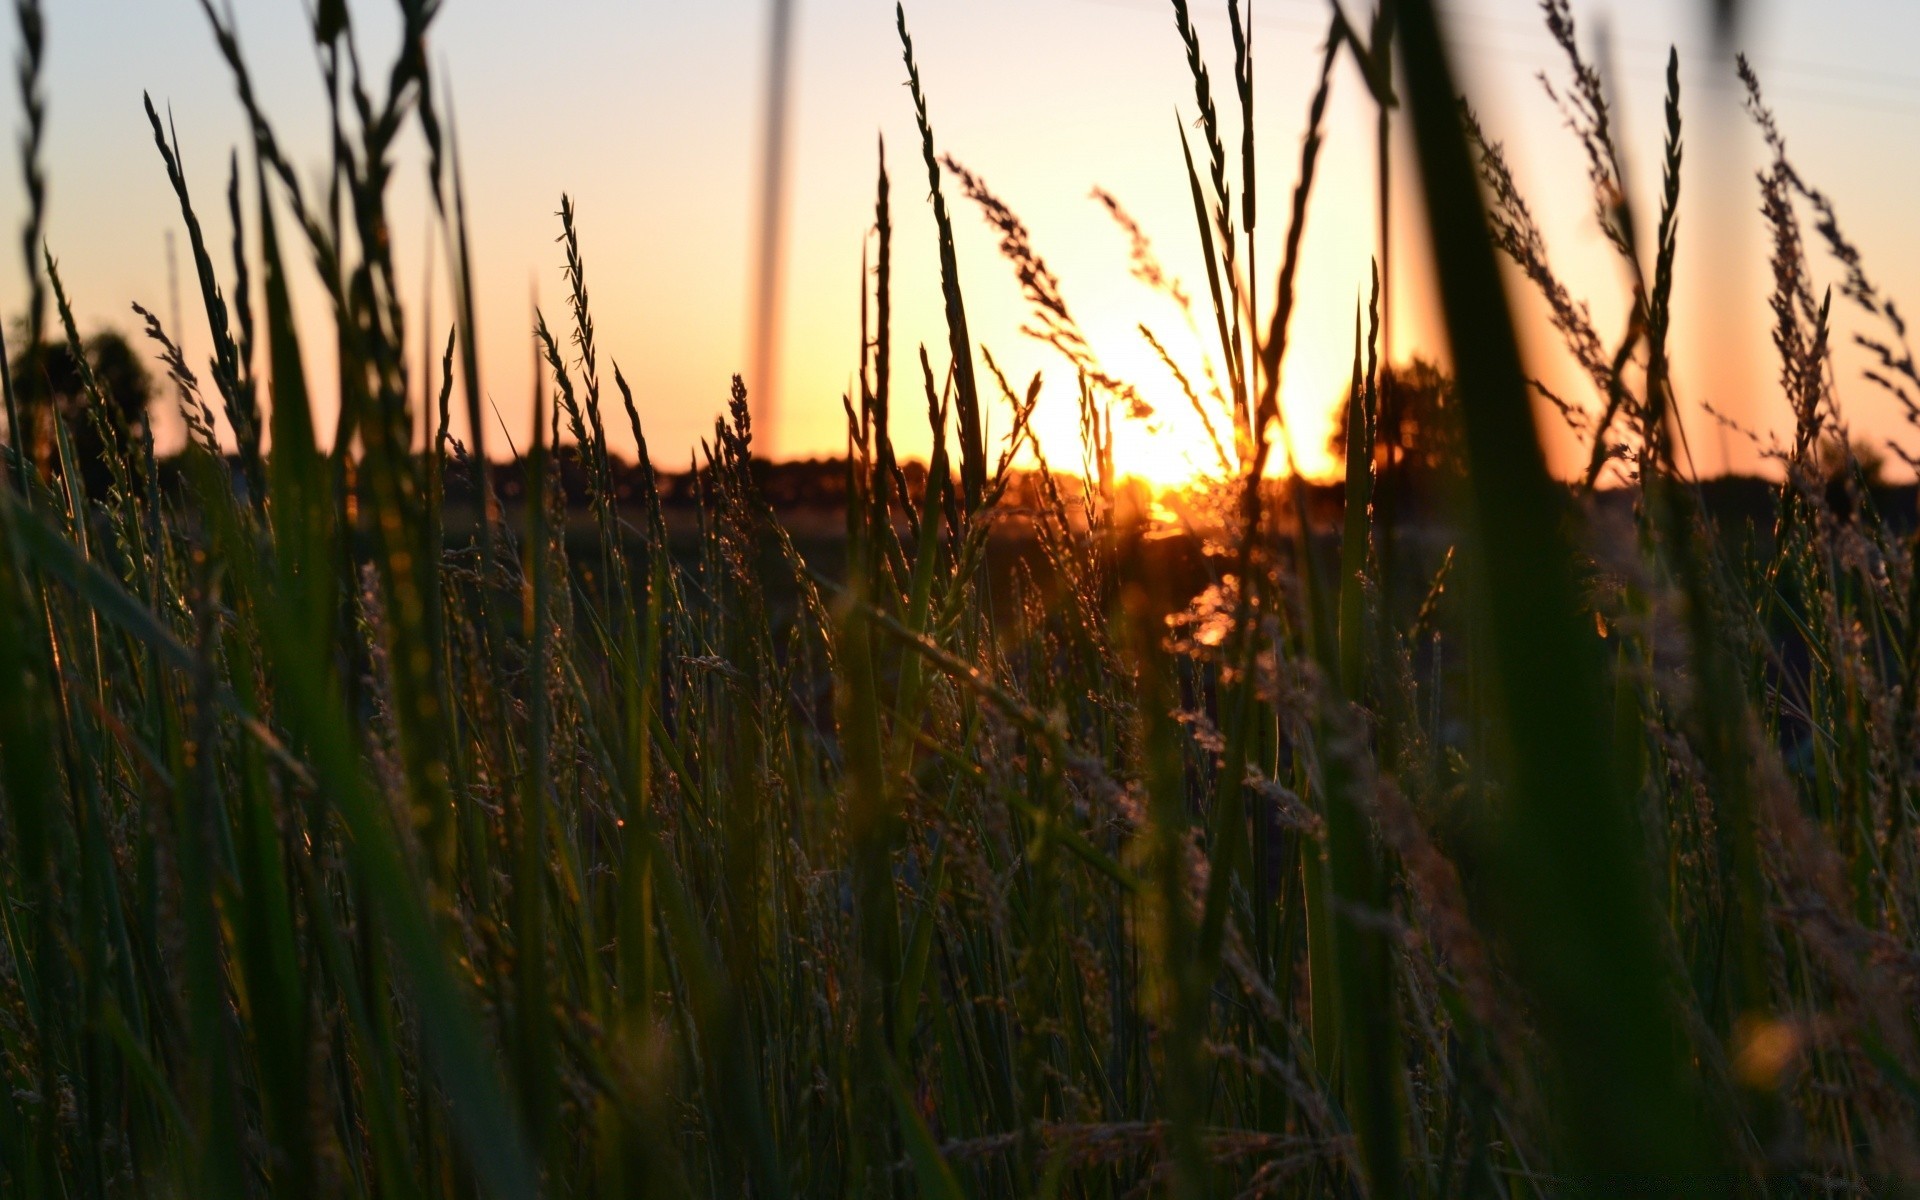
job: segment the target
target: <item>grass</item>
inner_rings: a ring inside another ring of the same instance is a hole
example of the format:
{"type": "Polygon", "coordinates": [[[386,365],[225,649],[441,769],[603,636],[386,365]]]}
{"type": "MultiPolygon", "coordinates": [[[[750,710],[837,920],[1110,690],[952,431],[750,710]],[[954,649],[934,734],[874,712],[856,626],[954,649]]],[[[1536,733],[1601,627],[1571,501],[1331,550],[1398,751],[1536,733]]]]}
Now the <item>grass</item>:
{"type": "MultiPolygon", "coordinates": [[[[1186,3],[1171,5],[1199,119],[1184,165],[1206,258],[1210,369],[1183,374],[1223,465],[1180,528],[1151,523],[1114,488],[1110,431],[1139,397],[1094,358],[1024,225],[982,180],[939,153],[903,9],[897,16],[940,242],[948,358],[894,353],[892,199],[882,151],[858,387],[848,396],[844,565],[828,576],[798,550],[762,491],[744,382],[701,449],[691,549],[674,550],[635,395],[595,346],[585,223],[561,200],[569,311],[534,337],[541,382],[510,506],[486,457],[469,246],[451,118],[437,111],[424,43],[437,6],[407,0],[393,68],[363,76],[346,5],[321,3],[312,26],[340,140],[320,190],[287,163],[223,16],[205,6],[254,136],[227,195],[260,194],[223,286],[168,130],[148,109],[188,229],[215,355],[204,384],[144,311],[193,435],[164,488],[150,437],[108,437],[110,486],[91,496],[66,420],[5,379],[11,429],[0,534],[0,1193],[25,1196],[1220,1196],[1901,1195],[1920,1183],[1916,798],[1920,798],[1920,579],[1909,515],[1880,513],[1836,400],[1833,296],[1816,298],[1811,246],[1831,251],[1882,388],[1920,415],[1903,321],[1841,232],[1832,202],[1795,172],[1751,70],[1741,68],[1764,135],[1782,392],[1797,417],[1768,530],[1722,528],[1689,471],[1668,335],[1683,162],[1677,65],[1670,69],[1660,211],[1646,224],[1628,206],[1604,92],[1560,0],[1543,6],[1573,82],[1557,94],[1592,163],[1600,219],[1632,280],[1627,328],[1607,338],[1561,283],[1500,153],[1462,113],[1430,0],[1389,3],[1363,34],[1334,13],[1279,254],[1258,253],[1252,12],[1230,0],[1233,89],[1220,107],[1186,3]],[[1262,482],[1293,456],[1277,401],[1318,146],[1340,56],[1411,132],[1458,391],[1460,458],[1445,519],[1419,511],[1382,422],[1381,297],[1357,316],[1339,531],[1312,526],[1300,482],[1262,482]],[[1028,423],[1041,385],[1013,386],[967,322],[945,184],[983,210],[1081,397],[1083,446],[1039,446],[1028,423]],[[393,144],[410,121],[423,129],[457,311],[453,331],[415,326],[385,254],[393,144]],[[1508,281],[1538,288],[1594,389],[1590,402],[1543,396],[1518,354],[1508,281]],[[1583,481],[1550,478],[1534,422],[1557,408],[1591,452],[1583,481]],[[287,261],[313,263],[336,344],[302,345],[287,261]],[[321,447],[303,363],[340,354],[339,436],[321,447]],[[624,417],[642,453],[640,495],[621,498],[606,422],[624,417]],[[892,430],[920,418],[934,433],[923,484],[901,469],[892,430]],[[1594,491],[1604,479],[1633,497],[1625,522],[1594,491]],[[475,445],[447,435],[457,386],[475,445]],[[1279,263],[1268,307],[1255,267],[1279,263]]],[[[20,0],[32,290],[76,333],[42,221],[39,5],[20,0]]],[[[1140,275],[1180,297],[1123,210],[1140,275]]]]}

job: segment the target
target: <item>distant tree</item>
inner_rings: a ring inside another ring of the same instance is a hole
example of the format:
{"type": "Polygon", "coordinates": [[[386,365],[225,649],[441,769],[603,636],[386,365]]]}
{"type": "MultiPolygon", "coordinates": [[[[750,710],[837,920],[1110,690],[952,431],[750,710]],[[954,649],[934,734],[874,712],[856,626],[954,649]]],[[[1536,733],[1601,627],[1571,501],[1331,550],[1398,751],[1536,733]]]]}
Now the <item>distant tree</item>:
{"type": "Polygon", "coordinates": [[[1874,443],[1861,439],[1845,441],[1837,434],[1830,434],[1820,440],[1816,447],[1816,467],[1819,478],[1830,484],[1844,477],[1858,476],[1859,481],[1869,487],[1879,487],[1885,483],[1886,456],[1874,443]]]}
{"type": "Polygon", "coordinates": [[[1843,434],[1836,432],[1823,437],[1814,448],[1814,466],[1828,509],[1844,520],[1851,519],[1858,510],[1861,490],[1870,492],[1885,485],[1886,456],[1873,444],[1864,440],[1845,440],[1843,434]]]}
{"type": "MultiPolygon", "coordinates": [[[[1403,364],[1381,369],[1377,438],[1372,452],[1377,473],[1393,476],[1390,482],[1419,491],[1460,470],[1462,448],[1457,425],[1457,401],[1454,377],[1427,359],[1416,357],[1403,364]]],[[[1328,448],[1337,460],[1345,462],[1350,404],[1342,402],[1328,448]]]]}
{"type": "Polygon", "coordinates": [[[141,357],[123,335],[111,330],[98,333],[84,344],[85,357],[107,406],[97,419],[87,411],[90,401],[76,357],[67,341],[42,344],[22,350],[10,365],[23,422],[29,426],[27,442],[50,468],[57,468],[58,454],[52,432],[55,414],[66,424],[90,496],[102,495],[112,479],[107,460],[109,444],[129,455],[145,431],[153,384],[141,357]]]}

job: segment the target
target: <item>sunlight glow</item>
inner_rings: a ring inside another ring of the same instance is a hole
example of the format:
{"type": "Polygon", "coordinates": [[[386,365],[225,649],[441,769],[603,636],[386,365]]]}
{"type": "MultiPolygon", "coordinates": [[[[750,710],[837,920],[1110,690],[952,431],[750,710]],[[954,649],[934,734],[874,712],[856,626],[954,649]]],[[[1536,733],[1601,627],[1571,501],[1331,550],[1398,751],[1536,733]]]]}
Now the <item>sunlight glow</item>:
{"type": "MultiPolygon", "coordinates": [[[[1095,341],[1095,350],[1108,373],[1134,386],[1153,411],[1139,418],[1117,411],[1113,437],[1116,474],[1131,476],[1163,488],[1236,473],[1233,423],[1224,380],[1215,369],[1212,378],[1197,339],[1185,331],[1176,345],[1167,346],[1192,395],[1136,328],[1131,337],[1119,336],[1095,341]]],[[[1282,407],[1293,439],[1294,460],[1303,474],[1313,479],[1337,475],[1340,466],[1325,448],[1331,424],[1330,398],[1308,402],[1283,389],[1282,407]]],[[[1275,428],[1270,474],[1283,474],[1288,466],[1282,430],[1275,428]]]]}

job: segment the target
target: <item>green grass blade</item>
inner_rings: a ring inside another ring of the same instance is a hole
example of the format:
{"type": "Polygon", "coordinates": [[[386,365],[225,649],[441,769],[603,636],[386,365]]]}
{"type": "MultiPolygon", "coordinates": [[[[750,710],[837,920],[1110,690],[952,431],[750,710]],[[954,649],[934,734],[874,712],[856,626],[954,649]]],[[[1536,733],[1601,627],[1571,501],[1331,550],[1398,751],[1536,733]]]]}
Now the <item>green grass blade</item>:
{"type": "Polygon", "coordinates": [[[1498,813],[1488,815],[1487,875],[1481,883],[1489,914],[1509,940],[1553,1055],[1558,1131],[1579,1163],[1590,1169],[1683,1172],[1711,1161],[1714,1150],[1697,1117],[1672,1005],[1673,985],[1659,943],[1641,837],[1608,746],[1599,654],[1576,594],[1565,503],[1548,476],[1535,431],[1516,336],[1458,112],[1457,93],[1431,0],[1403,0],[1400,12],[1411,115],[1448,336],[1458,372],[1468,476],[1461,514],[1472,537],[1479,642],[1513,787],[1498,813]]]}

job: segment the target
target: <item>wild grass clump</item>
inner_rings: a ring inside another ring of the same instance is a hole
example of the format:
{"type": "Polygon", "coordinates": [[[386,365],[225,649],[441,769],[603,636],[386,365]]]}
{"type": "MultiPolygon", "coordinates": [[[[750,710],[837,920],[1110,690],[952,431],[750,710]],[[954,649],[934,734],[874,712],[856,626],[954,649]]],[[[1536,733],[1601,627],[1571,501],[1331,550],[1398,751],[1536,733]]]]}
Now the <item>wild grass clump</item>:
{"type": "MultiPolygon", "coordinates": [[[[338,138],[320,189],[288,165],[224,16],[205,6],[253,134],[229,173],[234,263],[216,266],[169,128],[148,110],[187,227],[215,354],[204,382],[149,312],[139,309],[191,436],[169,465],[146,434],[93,438],[105,472],[87,470],[68,412],[8,375],[9,447],[0,536],[0,1193],[25,1196],[648,1195],[1423,1196],[1896,1194],[1920,1181],[1919,584],[1910,514],[1883,512],[1840,417],[1832,298],[1816,291],[1803,210],[1870,326],[1871,381],[1917,413],[1905,323],[1841,232],[1833,203],[1794,171],[1751,69],[1741,70],[1772,159],[1758,179],[1773,238],[1775,342],[1794,423],[1767,529],[1725,528],[1689,467],[1669,336],[1682,164],[1678,63],[1670,65],[1659,213],[1642,226],[1568,4],[1543,5],[1574,82],[1556,93],[1591,162],[1599,217],[1632,282],[1624,330],[1607,333],[1564,283],[1496,145],[1465,119],[1428,0],[1388,4],[1364,36],[1334,13],[1268,307],[1259,300],[1252,31],[1232,0],[1233,95],[1219,106],[1187,4],[1172,7],[1194,83],[1203,164],[1182,149],[1207,271],[1204,365],[1179,377],[1213,435],[1221,479],[1171,526],[1122,501],[1111,432],[1141,397],[1097,359],[1015,211],[938,149],[903,10],[897,15],[939,239],[947,355],[892,346],[892,195],[882,156],[858,385],[848,397],[841,567],[803,557],[762,485],[746,383],[736,377],[690,481],[692,537],[667,510],[633,389],[598,347],[587,281],[592,209],[559,202],[568,311],[531,331],[541,369],[531,428],[511,469],[488,460],[459,161],[435,111],[426,40],[437,5],[408,1],[392,69],[365,75],[348,7],[322,2],[312,24],[338,138]],[[1446,453],[1404,443],[1403,398],[1428,376],[1381,362],[1383,295],[1356,314],[1339,528],[1314,523],[1303,483],[1265,478],[1293,456],[1277,399],[1333,66],[1351,53],[1379,104],[1410,122],[1447,329],[1446,453]],[[1042,380],[1017,387],[968,325],[944,186],[953,182],[991,221],[1081,404],[1080,470],[1031,430],[1042,380]],[[415,327],[388,257],[387,186],[403,129],[421,129],[457,307],[453,330],[415,327]],[[1499,254],[1541,293],[1594,395],[1552,397],[1522,369],[1499,254]],[[317,276],[341,362],[336,436],[320,443],[287,259],[317,276]],[[1590,454],[1572,485],[1547,474],[1533,413],[1550,400],[1590,454]],[[930,462],[904,469],[893,429],[927,420],[930,462]],[[634,491],[607,440],[622,416],[641,451],[634,491]],[[459,388],[473,445],[448,432],[459,388]]],[[[21,0],[32,301],[21,363],[45,362],[40,295],[82,346],[42,225],[39,6],[21,0]]],[[[1149,283],[1187,301],[1117,200],[1103,194],[1149,283]]],[[[75,355],[89,421],[119,420],[105,384],[75,355]]],[[[1140,330],[1170,366],[1182,343],[1140,330]]]]}

